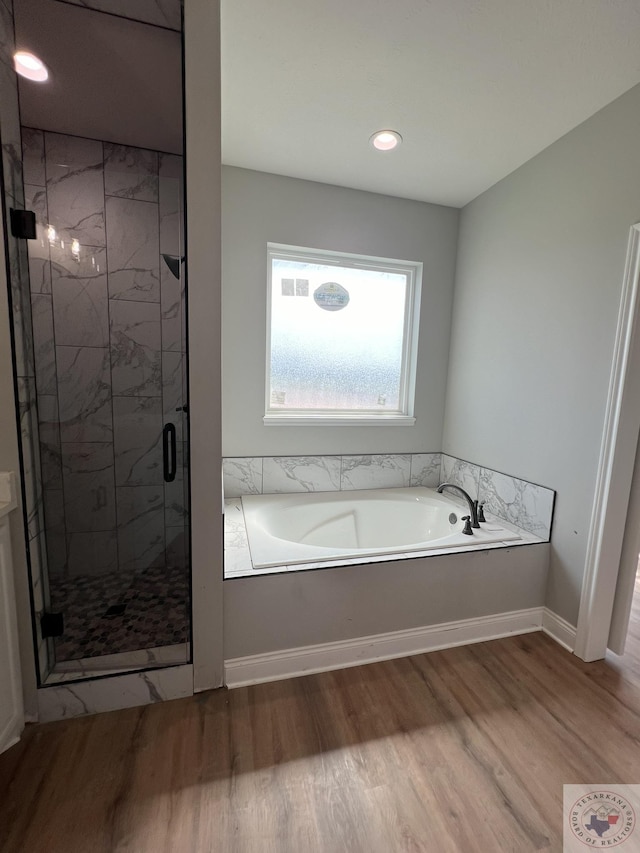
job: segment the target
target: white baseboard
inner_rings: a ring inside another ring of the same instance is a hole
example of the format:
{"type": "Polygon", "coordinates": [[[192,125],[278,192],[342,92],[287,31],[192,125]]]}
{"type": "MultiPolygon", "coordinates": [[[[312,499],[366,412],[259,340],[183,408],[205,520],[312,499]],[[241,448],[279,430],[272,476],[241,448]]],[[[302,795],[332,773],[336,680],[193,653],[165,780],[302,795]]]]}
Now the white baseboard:
{"type": "Polygon", "coordinates": [[[232,659],[225,661],[225,684],[231,688],[244,686],[360,665],[427,652],[542,630],[545,608],[537,607],[528,609],[471,619],[323,644],[289,649],[232,659]]]}
{"type": "Polygon", "coordinates": [[[543,608],[542,629],[545,633],[570,652],[574,652],[575,648],[576,632],[576,628],[552,611],[545,607],[543,608]]]}

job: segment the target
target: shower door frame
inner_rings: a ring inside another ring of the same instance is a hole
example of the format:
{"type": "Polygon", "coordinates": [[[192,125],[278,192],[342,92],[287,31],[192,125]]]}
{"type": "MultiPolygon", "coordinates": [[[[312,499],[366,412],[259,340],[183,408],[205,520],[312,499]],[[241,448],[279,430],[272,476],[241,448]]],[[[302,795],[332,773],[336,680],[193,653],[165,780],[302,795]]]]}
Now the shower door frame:
{"type": "MultiPolygon", "coordinates": [[[[192,596],[191,645],[192,663],[153,670],[140,674],[106,674],[99,679],[100,689],[94,678],[74,681],[72,693],[66,685],[38,687],[36,680],[37,665],[32,645],[27,638],[34,624],[27,567],[16,579],[23,666],[23,690],[27,720],[52,719],[167,699],[221,686],[224,682],[223,621],[223,529],[221,477],[221,391],[220,356],[221,281],[220,94],[220,0],[184,0],[183,72],[186,185],[185,190],[185,234],[189,288],[187,319],[189,346],[188,381],[191,406],[189,425],[191,456],[197,463],[191,467],[191,523],[190,527],[192,596]],[[150,685],[144,696],[124,696],[127,686],[135,683],[150,685]],[[69,700],[70,696],[78,697],[59,714],[51,705],[69,700]],[[151,689],[160,688],[160,696],[151,689]]],[[[14,555],[19,567],[28,561],[26,542],[14,539],[14,555]]]]}
{"type": "Polygon", "coordinates": [[[185,191],[186,235],[189,293],[187,315],[189,398],[190,402],[189,443],[191,458],[196,464],[190,466],[193,690],[197,692],[222,686],[224,682],[222,443],[221,434],[221,137],[220,50],[220,0],[184,0],[184,19],[183,34],[186,186],[185,191]]]}

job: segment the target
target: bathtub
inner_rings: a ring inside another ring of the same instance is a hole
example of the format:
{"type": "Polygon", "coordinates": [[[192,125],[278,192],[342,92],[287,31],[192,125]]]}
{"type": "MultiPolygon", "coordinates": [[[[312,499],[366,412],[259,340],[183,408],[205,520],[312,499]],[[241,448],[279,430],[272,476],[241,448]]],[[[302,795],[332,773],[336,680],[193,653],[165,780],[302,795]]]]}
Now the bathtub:
{"type": "Polygon", "coordinates": [[[461,516],[469,514],[468,507],[434,490],[420,487],[390,489],[242,496],[242,503],[253,568],[260,568],[352,558],[480,546],[519,540],[520,534],[492,516],[471,536],[463,534],[461,516]]]}

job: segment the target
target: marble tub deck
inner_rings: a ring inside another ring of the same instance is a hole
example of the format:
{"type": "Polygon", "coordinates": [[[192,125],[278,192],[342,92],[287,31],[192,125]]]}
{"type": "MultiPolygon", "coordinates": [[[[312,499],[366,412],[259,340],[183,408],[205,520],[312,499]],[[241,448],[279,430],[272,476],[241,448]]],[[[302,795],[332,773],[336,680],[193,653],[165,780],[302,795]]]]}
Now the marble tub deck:
{"type": "Polygon", "coordinates": [[[333,560],[278,566],[255,570],[252,563],[241,498],[225,499],[224,506],[224,580],[269,574],[286,573],[318,569],[323,569],[380,562],[387,562],[425,557],[437,555],[456,554],[479,550],[490,550],[498,548],[510,548],[543,543],[547,540],[519,528],[501,519],[499,524],[520,534],[521,540],[436,550],[403,552],[360,558],[333,560]]]}

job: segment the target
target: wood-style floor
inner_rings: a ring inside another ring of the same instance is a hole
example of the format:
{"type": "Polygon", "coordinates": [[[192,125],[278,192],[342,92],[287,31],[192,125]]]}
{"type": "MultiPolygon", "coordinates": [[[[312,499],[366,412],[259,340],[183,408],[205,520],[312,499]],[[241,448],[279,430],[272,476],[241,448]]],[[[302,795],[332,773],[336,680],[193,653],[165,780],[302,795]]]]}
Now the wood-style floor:
{"type": "Polygon", "coordinates": [[[468,853],[498,851],[562,851],[562,783],[640,783],[640,588],[626,656],[586,665],[540,633],[234,691],[217,691],[190,699],[28,728],[21,743],[0,758],[0,849],[5,853],[204,853],[211,850],[235,853],[393,853],[405,851],[468,853]]]}

